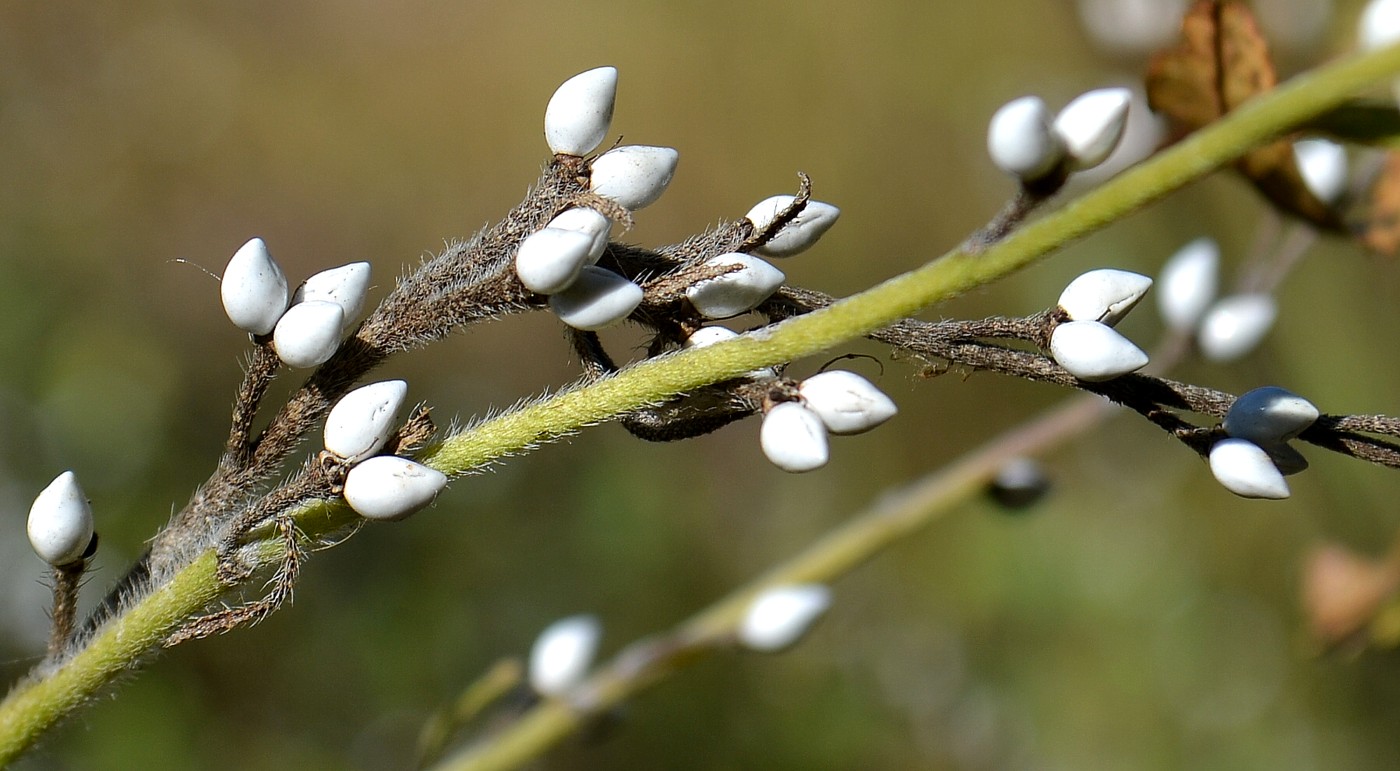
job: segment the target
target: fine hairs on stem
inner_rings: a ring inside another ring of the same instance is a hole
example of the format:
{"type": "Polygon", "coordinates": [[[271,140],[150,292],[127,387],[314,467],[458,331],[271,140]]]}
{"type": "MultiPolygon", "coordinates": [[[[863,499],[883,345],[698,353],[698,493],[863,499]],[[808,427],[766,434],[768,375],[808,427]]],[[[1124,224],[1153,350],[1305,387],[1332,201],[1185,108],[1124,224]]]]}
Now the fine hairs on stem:
{"type": "MultiPolygon", "coordinates": [[[[811,472],[850,453],[845,438],[897,419],[898,406],[919,392],[890,397],[869,379],[839,365],[817,371],[800,360],[862,340],[880,347],[882,366],[926,379],[945,372],[1003,376],[1077,393],[1066,405],[994,439],[835,530],[802,554],[662,635],[630,644],[601,668],[592,665],[603,622],[584,616],[552,629],[527,667],[500,665],[424,731],[422,759],[451,768],[509,767],[523,763],[669,673],[706,655],[735,648],[774,653],[797,645],[841,600],[828,584],[985,486],[1011,458],[1041,452],[1100,421],[1115,403],[1198,458],[1228,493],[1255,498],[1287,498],[1290,479],[1309,464],[1295,446],[1400,469],[1400,418],[1322,407],[1271,383],[1235,392],[1167,377],[1165,360],[1221,349],[1206,331],[1228,298],[1210,298],[1200,319],[1174,333],[1155,360],[1117,327],[1154,284],[1150,277],[1115,269],[1090,270],[1034,305],[987,318],[924,320],[914,315],[945,299],[985,286],[1115,222],[1400,72],[1400,50],[1393,47],[1323,66],[1252,100],[1125,172],[1051,210],[1066,185],[1104,160],[1122,134],[1129,98],[1113,88],[1089,92],[1055,115],[1033,103],[993,132],[992,159],[1017,179],[1010,203],[951,252],[845,299],[794,284],[787,259],[812,250],[841,214],[810,175],[798,171],[789,192],[762,199],[743,216],[701,217],[693,235],[659,247],[630,243],[626,233],[687,167],[671,147],[608,143],[618,70],[601,66],[564,81],[545,110],[550,157],[521,200],[481,231],[412,266],[366,307],[370,265],[354,262],[290,282],[264,239],[252,238],[234,253],[220,287],[225,312],[250,340],[222,451],[188,502],[175,511],[134,564],[106,575],[89,612],[77,611],[103,517],[67,471],[34,500],[29,539],[51,572],[53,629],[47,654],[0,702],[0,764],[9,762],[161,650],[257,624],[289,603],[315,552],[363,534],[366,522],[399,522],[430,506],[446,486],[599,423],[614,421],[640,441],[672,443],[720,431],[753,416],[764,456],[784,472],[811,472]],[[444,426],[415,397],[412,382],[378,379],[387,361],[505,317],[540,312],[556,317],[579,368],[576,383],[494,414],[444,426]],[[458,754],[447,751],[453,732],[489,713],[514,694],[527,703],[458,754]],[[625,324],[645,337],[628,360],[604,330],[625,324]]],[[[1250,291],[1269,300],[1312,240],[1298,235],[1254,271],[1250,291]]]]}

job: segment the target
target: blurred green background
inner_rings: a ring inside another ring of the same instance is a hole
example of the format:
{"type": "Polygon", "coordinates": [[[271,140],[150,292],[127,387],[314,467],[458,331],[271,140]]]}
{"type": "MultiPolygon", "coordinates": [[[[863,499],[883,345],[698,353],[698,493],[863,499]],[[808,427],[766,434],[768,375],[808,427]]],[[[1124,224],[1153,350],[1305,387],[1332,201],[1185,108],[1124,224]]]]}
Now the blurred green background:
{"type": "MultiPolygon", "coordinates": [[[[1013,189],[984,156],[984,122],[1001,102],[1034,91],[1056,106],[1088,88],[1135,81],[1147,56],[1117,12],[1144,2],[477,3],[6,3],[0,7],[0,450],[0,671],[11,681],[38,658],[46,631],[44,572],[21,533],[31,497],[62,469],[74,468],[93,501],[103,538],[89,603],[214,466],[246,341],[223,317],[212,277],[246,238],[263,235],[293,281],[331,265],[370,260],[382,292],[407,265],[496,217],[516,201],[546,159],[540,117],[554,87],[571,74],[605,63],[621,70],[614,137],[679,148],[682,162],[672,187],[625,238],[668,244],[813,175],[816,196],[843,207],[842,221],[815,250],[781,265],[793,282],[843,295],[929,260],[983,222],[1013,189]]],[[[1123,415],[1044,460],[1057,481],[1052,497],[1024,517],[976,500],[835,585],[836,606],[806,643],[784,656],[721,655],[634,701],[605,741],[567,743],[538,768],[1393,768],[1400,764],[1400,661],[1391,653],[1318,657],[1298,603],[1303,557],[1321,539],[1379,554],[1395,534],[1398,476],[1313,450],[1289,501],[1260,504],[1224,493],[1197,458],[1138,419],[1123,415]]],[[[309,562],[293,605],[257,628],[176,648],[47,738],[18,768],[406,768],[422,721],[500,656],[525,653],[537,631],[559,616],[592,611],[605,620],[604,654],[675,622],[796,551],[880,496],[1065,397],[1055,389],[983,375],[922,380],[896,363],[877,382],[901,404],[901,417],[875,433],[835,441],[831,466],[810,475],[787,476],[762,459],[754,419],[681,445],[646,445],[607,425],[454,485],[433,509],[397,526],[374,526],[309,562]]],[[[1280,293],[1284,313],[1264,348],[1237,365],[1187,365],[1182,378],[1234,391],[1283,384],[1332,412],[1399,412],[1400,271],[1394,263],[1324,240],[1280,293]]],[[[1201,234],[1220,240],[1228,270],[1239,266],[1267,219],[1252,191],[1231,176],[1202,182],[1011,279],[930,311],[929,318],[1035,312],[1083,269],[1109,265],[1151,273],[1179,246],[1201,234]]],[[[485,326],[385,366],[442,417],[479,415],[574,378],[558,324],[540,314],[485,326]]],[[[1258,2],[1286,74],[1348,50],[1359,2],[1258,2]]],[[[1145,347],[1161,333],[1153,312],[1140,311],[1122,327],[1145,347]]]]}

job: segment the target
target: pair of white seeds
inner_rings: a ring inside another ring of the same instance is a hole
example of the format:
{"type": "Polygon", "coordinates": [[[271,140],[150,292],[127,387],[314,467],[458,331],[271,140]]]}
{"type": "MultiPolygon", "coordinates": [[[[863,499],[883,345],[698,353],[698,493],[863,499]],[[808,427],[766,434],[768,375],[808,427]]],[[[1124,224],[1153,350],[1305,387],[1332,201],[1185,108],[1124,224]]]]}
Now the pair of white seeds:
{"type": "MultiPolygon", "coordinates": [[[[550,296],[550,308],[567,324],[578,329],[595,330],[616,324],[629,316],[643,300],[643,290],[630,280],[596,265],[607,245],[611,223],[603,214],[583,207],[559,213],[547,226],[523,240],[516,253],[516,274],[530,291],[550,296]]],[[[597,148],[608,132],[616,98],[617,72],[614,67],[601,67],[578,74],[563,83],[552,96],[545,111],[545,137],[556,156],[582,157],[597,148]]],[[[656,201],[670,184],[679,156],[673,148],[624,145],[602,154],[590,163],[590,190],[634,212],[656,201]]],[[[786,278],[776,267],[752,255],[733,253],[710,258],[713,265],[740,265],[740,269],[694,286],[686,295],[706,318],[728,318],[748,311],[768,297],[786,278]]],[[[833,224],[840,211],[828,204],[813,202],[758,252],[770,256],[786,256],[805,250],[833,224]]],[[[757,229],[764,229],[794,200],[791,196],[775,196],[756,205],[747,216],[757,229]]]]}
{"type": "MultiPolygon", "coordinates": [[[[803,637],[830,606],[831,594],[828,587],[818,584],[792,584],[777,586],[760,592],[749,605],[736,632],[736,640],[744,647],[761,652],[777,652],[792,646],[803,637]]],[[[583,614],[562,618],[546,627],[533,643],[528,661],[527,674],[530,685],[537,694],[550,697],[562,697],[584,680],[593,664],[602,633],[602,625],[597,616],[583,614]]]]}
{"type": "Polygon", "coordinates": [[[1240,293],[1217,299],[1220,254],[1217,244],[1209,238],[1199,238],[1185,245],[1165,263],[1159,277],[1158,305],[1163,319],[1169,328],[1183,332],[1194,331],[1198,347],[1205,358],[1215,362],[1228,362],[1242,357],[1256,348],[1268,334],[1277,316],[1277,304],[1270,294],[1259,292],[1240,293]]]}
{"type": "Polygon", "coordinates": [[[1078,379],[1091,382],[1106,381],[1139,370],[1149,362],[1148,355],[1113,328],[1138,302],[1152,285],[1152,278],[1135,273],[1113,269],[1097,269],[1080,275],[1065,288],[1058,301],[1058,306],[1069,319],[1057,325],[1050,335],[1050,353],[1057,363],[1078,379]]]}
{"type": "Polygon", "coordinates": [[[763,417],[760,433],[760,443],[765,456],[780,469],[795,473],[810,471],[824,466],[829,460],[828,434],[847,435],[861,433],[882,424],[896,414],[897,408],[892,400],[867,380],[855,373],[839,369],[816,374],[798,385],[799,400],[780,402],[771,406],[763,417]]]}
{"type": "Polygon", "coordinates": [[[1291,495],[1284,477],[1307,469],[1307,459],[1287,443],[1314,423],[1320,417],[1317,408],[1307,400],[1282,388],[1270,386],[1255,389],[1241,395],[1228,410],[1222,426],[1228,437],[1215,443],[1209,455],[1210,469],[1219,482],[1233,493],[1248,498],[1283,499],[1291,495]]]}
{"type": "Polygon", "coordinates": [[[237,250],[226,267],[221,282],[221,297],[227,315],[236,326],[254,335],[272,334],[273,348],[284,363],[294,368],[307,368],[320,365],[330,358],[339,347],[343,334],[359,315],[369,285],[370,264],[357,262],[315,274],[289,295],[287,278],[261,238],[253,238],[237,250]]]}
{"type": "Polygon", "coordinates": [[[447,477],[440,472],[403,457],[391,455],[376,455],[390,438],[407,392],[407,383],[401,379],[374,383],[350,391],[336,403],[327,416],[324,432],[324,448],[349,469],[345,480],[343,494],[350,507],[367,519],[385,521],[401,520],[430,504],[447,484],[447,477]]]}
{"type": "Polygon", "coordinates": [[[1053,117],[1041,97],[1032,95],[1019,98],[1005,104],[994,114],[989,124],[987,143],[989,155],[997,167],[1027,183],[1043,179],[1062,167],[1069,171],[1079,171],[1099,165],[1112,153],[1123,136],[1132,94],[1127,88],[1115,87],[1094,90],[1080,95],[1053,117]]]}

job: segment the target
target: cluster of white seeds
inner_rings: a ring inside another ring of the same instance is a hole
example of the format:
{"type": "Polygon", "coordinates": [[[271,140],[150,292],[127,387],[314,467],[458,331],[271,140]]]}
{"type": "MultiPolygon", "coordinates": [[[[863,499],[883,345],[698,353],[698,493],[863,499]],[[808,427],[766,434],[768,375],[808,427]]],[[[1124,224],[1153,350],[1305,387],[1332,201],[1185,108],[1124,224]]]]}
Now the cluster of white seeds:
{"type": "Polygon", "coordinates": [[[1136,273],[1113,269],[1097,269],[1083,274],[1072,281],[1061,294],[1058,305],[1069,320],[1059,323],[1051,333],[1050,353],[1057,363],[1080,380],[1095,382],[1110,380],[1143,368],[1149,361],[1147,354],[1113,328],[1137,303],[1152,286],[1152,279],[1136,273]]]}
{"type": "Polygon", "coordinates": [[[1242,357],[1254,350],[1269,332],[1277,316],[1277,304],[1270,294],[1259,292],[1238,293],[1217,299],[1220,253],[1215,241],[1203,237],[1186,244],[1164,264],[1159,277],[1158,309],[1169,328],[1182,332],[1195,332],[1198,347],[1205,359],[1216,362],[1228,362],[1242,357]]]}
{"type": "Polygon", "coordinates": [[[40,558],[54,567],[73,565],[84,558],[94,538],[94,517],[87,498],[77,482],[75,474],[70,470],[59,475],[38,495],[32,504],[27,523],[27,532],[33,549],[40,558]]]}
{"type": "Polygon", "coordinates": [[[1043,100],[1035,95],[1018,98],[1002,106],[991,119],[988,132],[988,151],[995,165],[1026,183],[1038,181],[1061,169],[1068,172],[1080,171],[1100,165],[1116,147],[1123,134],[1132,94],[1127,88],[1113,87],[1086,92],[1073,100],[1053,117],[1043,100]]]}
{"type": "Polygon", "coordinates": [[[293,368],[310,368],[322,364],[336,352],[345,332],[359,315],[369,285],[370,267],[368,263],[358,262],[321,272],[309,278],[291,294],[284,274],[261,238],[253,238],[237,250],[226,267],[221,282],[221,295],[226,314],[236,326],[256,336],[272,335],[273,348],[284,363],[293,368]]]}
{"type": "Polygon", "coordinates": [[[447,483],[447,477],[440,472],[399,456],[376,454],[387,444],[395,425],[396,417],[407,393],[407,384],[400,379],[370,384],[351,391],[339,400],[329,412],[324,429],[324,445],[326,450],[348,469],[342,493],[350,507],[366,519],[388,521],[403,519],[430,504],[447,483]]]}
{"type": "Polygon", "coordinates": [[[1307,460],[1288,443],[1315,422],[1319,416],[1317,408],[1305,399],[1279,387],[1270,386],[1255,389],[1241,395],[1228,410],[1222,427],[1228,437],[1215,443],[1209,455],[1210,468],[1218,481],[1230,491],[1247,498],[1283,499],[1289,497],[1290,491],[1284,477],[1307,469],[1307,460]]]}
{"type": "Polygon", "coordinates": [[[602,626],[597,617],[585,614],[567,617],[551,623],[535,640],[528,659],[527,676],[531,686],[539,695],[555,697],[561,696],[584,680],[592,664],[602,635],[602,626]]]}
{"type": "Polygon", "coordinates": [[[760,430],[760,443],[765,456],[779,468],[794,473],[814,470],[825,465],[829,459],[828,434],[844,435],[861,433],[882,424],[896,414],[897,408],[892,400],[866,379],[851,371],[832,370],[815,375],[798,384],[798,400],[778,402],[767,408],[760,430]]]}

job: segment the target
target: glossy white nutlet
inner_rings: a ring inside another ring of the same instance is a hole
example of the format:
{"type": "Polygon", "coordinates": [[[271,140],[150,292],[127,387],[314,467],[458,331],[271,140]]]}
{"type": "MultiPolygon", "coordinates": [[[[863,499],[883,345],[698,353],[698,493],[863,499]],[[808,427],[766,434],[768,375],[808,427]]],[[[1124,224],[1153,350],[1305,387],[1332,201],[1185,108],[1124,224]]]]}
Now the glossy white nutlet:
{"type": "Polygon", "coordinates": [[[338,348],[345,320],[343,307],[334,302],[313,300],[294,305],[285,312],[273,331],[273,348],[284,363],[293,368],[308,368],[318,366],[330,358],[338,348]]]}
{"type": "Polygon", "coordinates": [[[776,652],[790,647],[801,639],[831,605],[831,593],[828,587],[818,584],[795,584],[774,587],[760,592],[749,605],[737,631],[737,639],[744,647],[761,652],[776,652]]]}
{"type": "Polygon", "coordinates": [[[305,280],[296,290],[292,299],[293,305],[313,300],[333,302],[341,306],[347,327],[359,317],[369,287],[371,268],[369,262],[356,262],[317,273],[305,280]]]}
{"type": "MultiPolygon", "coordinates": [[[[840,209],[828,203],[809,199],[801,211],[766,242],[754,250],[759,254],[770,257],[790,257],[809,249],[834,225],[840,215],[840,209]]],[[[781,213],[794,203],[796,197],[789,195],[777,195],[765,199],[754,205],[745,216],[758,233],[770,227],[781,213]]]]}
{"type": "Polygon", "coordinates": [[[575,230],[547,227],[529,235],[519,243],[515,259],[516,272],[522,283],[531,291],[543,294],[553,294],[565,289],[577,279],[584,266],[589,264],[594,238],[590,234],[575,230]]]}
{"type": "Polygon", "coordinates": [[[785,273],[758,257],[741,253],[725,253],[706,260],[705,265],[714,267],[739,266],[739,269],[714,278],[703,280],[687,288],[684,294],[703,317],[714,319],[728,318],[748,312],[772,295],[785,279],[785,273]]]}
{"type": "Polygon", "coordinates": [[[528,661],[528,677],[531,687],[540,695],[559,696],[583,681],[594,659],[602,631],[601,622],[593,615],[575,615],[555,621],[542,631],[533,644],[528,661]]]}
{"type": "Polygon", "coordinates": [[[1231,437],[1242,438],[1261,445],[1283,442],[1294,438],[1314,423],[1320,415],[1319,411],[1311,402],[1281,387],[1267,386],[1254,389],[1239,396],[1228,410],[1223,422],[1223,428],[1231,437]]]}
{"type": "Polygon", "coordinates": [[[738,333],[722,326],[706,326],[698,329],[684,340],[684,347],[688,348],[697,347],[702,347],[738,337],[738,333]]]}
{"type": "Polygon", "coordinates": [[[997,110],[989,124],[987,140],[988,152],[994,164],[1003,171],[1022,180],[1032,181],[1043,177],[1054,169],[1063,161],[1066,151],[1062,140],[1051,127],[1049,110],[1039,96],[1025,96],[1010,101],[997,110]]]}
{"type": "Polygon", "coordinates": [[[618,74],[615,67],[606,66],[589,70],[569,78],[553,94],[545,109],[545,136],[551,151],[558,155],[583,156],[597,148],[608,132],[614,109],[618,74]]]}
{"type": "Polygon", "coordinates": [[[288,305],[288,283],[284,273],[272,257],[262,238],[252,238],[235,252],[224,271],[220,288],[222,303],[229,318],[239,328],[256,335],[264,335],[272,330],[288,305]]]}
{"type": "Polygon", "coordinates": [[[1277,314],[1277,306],[1272,297],[1264,294],[1240,294],[1222,298],[1211,307],[1203,318],[1197,334],[1198,345],[1204,356],[1211,361],[1222,362],[1238,359],[1252,351],[1270,331],[1277,314]]]}
{"type": "Polygon", "coordinates": [[[1382,47],[1400,41],[1400,0],[1372,0],[1363,10],[1358,23],[1358,36],[1362,49],[1372,49],[1382,47]]]}
{"type": "Polygon", "coordinates": [[[53,480],[35,499],[31,507],[27,524],[28,537],[36,554],[46,562],[54,566],[68,565],[81,558],[91,542],[94,531],[94,518],[86,496],[78,484],[73,471],[65,471],[53,480]]]}
{"type": "Polygon", "coordinates": [[[1153,285],[1153,280],[1149,277],[1132,272],[1114,269],[1095,269],[1082,274],[1069,283],[1059,297],[1058,304],[1073,321],[1096,321],[1113,327],[1131,310],[1153,285]]]}
{"type": "Polygon", "coordinates": [[[639,286],[618,274],[603,268],[589,265],[582,268],[576,280],[563,290],[549,297],[550,308],[563,322],[576,329],[589,330],[598,330],[620,322],[628,317],[642,301],[644,294],[639,286]]]}
{"type": "Polygon", "coordinates": [[[1093,321],[1070,321],[1059,324],[1051,334],[1050,351],[1054,360],[1078,379],[1091,382],[1106,381],[1138,370],[1149,362],[1148,355],[1122,335],[1107,325],[1093,321]]]}
{"type": "Polygon", "coordinates": [[[828,431],[820,416],[799,402],[783,402],[773,406],[763,417],[760,432],[760,444],[765,456],[781,470],[798,473],[814,470],[826,465],[829,459],[828,431]]]}
{"type": "Polygon", "coordinates": [[[393,430],[396,417],[406,397],[407,383],[400,379],[369,384],[348,392],[329,411],[324,429],[324,447],[344,462],[351,464],[357,463],[373,455],[383,448],[393,430]]]}
{"type": "Polygon", "coordinates": [[[1289,497],[1291,493],[1286,481],[1268,454],[1260,446],[1243,439],[1229,438],[1216,442],[1209,454],[1209,465],[1214,476],[1227,489],[1237,495],[1248,498],[1281,499],[1289,497]]]}
{"type": "Polygon", "coordinates": [[[369,458],[352,467],[347,474],[343,494],[348,504],[365,519],[384,521],[401,520],[429,505],[447,484],[447,477],[440,472],[399,456],[381,455],[369,458]]]}
{"type": "Polygon", "coordinates": [[[1160,314],[1167,326],[1179,331],[1194,329],[1215,298],[1218,286],[1220,253],[1215,241],[1207,237],[1201,237],[1189,242],[1168,259],[1158,276],[1156,296],[1160,314]]]}
{"type": "Polygon", "coordinates": [[[678,162],[678,152],[674,149],[666,147],[628,145],[616,148],[605,153],[594,160],[591,167],[590,188],[594,193],[614,201],[628,210],[638,210],[658,200],[670,183],[678,162]]]}
{"type": "Polygon", "coordinates": [[[1112,51],[1127,54],[1145,55],[1168,43],[1179,30],[1186,7],[1186,0],[1078,0],[1079,22],[1094,42],[1112,51]]]}
{"type": "Polygon", "coordinates": [[[606,216],[595,210],[587,207],[572,207],[555,216],[545,227],[587,233],[593,240],[589,248],[588,259],[589,264],[595,264],[604,252],[608,243],[611,226],[611,222],[606,216]]]}
{"type": "Polygon", "coordinates": [[[1315,138],[1296,141],[1293,145],[1294,157],[1303,180],[1310,191],[1322,202],[1328,204],[1334,203],[1346,189],[1348,180],[1348,164],[1346,150],[1341,144],[1326,139],[1315,138]]]}
{"type": "Polygon", "coordinates": [[[800,383],[798,390],[807,408],[818,415],[827,430],[834,434],[854,434],[867,431],[889,420],[898,410],[894,402],[867,379],[853,372],[841,370],[831,370],[813,375],[800,383]]]}
{"type": "Polygon", "coordinates": [[[1057,114],[1052,127],[1063,143],[1076,170],[1088,169],[1103,163],[1117,146],[1123,135],[1132,98],[1132,91],[1122,87],[1111,87],[1086,92],[1073,100],[1057,114]]]}
{"type": "Polygon", "coordinates": [[[988,485],[988,493],[999,504],[1009,509],[1024,509],[1036,503],[1047,494],[1051,486],[1050,480],[1039,462],[1032,458],[1024,456],[1016,456],[1004,463],[988,485]]]}

